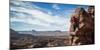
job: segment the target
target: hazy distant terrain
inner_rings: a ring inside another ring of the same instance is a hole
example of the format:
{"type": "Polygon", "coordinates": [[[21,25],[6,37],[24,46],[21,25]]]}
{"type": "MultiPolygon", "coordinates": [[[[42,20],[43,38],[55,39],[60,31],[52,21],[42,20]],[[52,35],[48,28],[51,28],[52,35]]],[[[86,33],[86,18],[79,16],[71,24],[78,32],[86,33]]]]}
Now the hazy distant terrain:
{"type": "Polygon", "coordinates": [[[63,46],[67,46],[68,44],[68,38],[69,34],[65,31],[61,32],[63,31],[15,31],[11,29],[10,30],[10,34],[11,36],[10,37],[11,41],[10,39],[10,44],[11,48],[10,46],[11,49],[16,49],[21,48],[19,49],[23,48],[21,49],[26,48],[37,48],[46,47],[50,47],[63,46]],[[65,43],[66,40],[67,43],[65,43]]]}
{"type": "Polygon", "coordinates": [[[36,36],[68,36],[70,34],[66,31],[19,31],[20,34],[30,34],[36,36]]]}

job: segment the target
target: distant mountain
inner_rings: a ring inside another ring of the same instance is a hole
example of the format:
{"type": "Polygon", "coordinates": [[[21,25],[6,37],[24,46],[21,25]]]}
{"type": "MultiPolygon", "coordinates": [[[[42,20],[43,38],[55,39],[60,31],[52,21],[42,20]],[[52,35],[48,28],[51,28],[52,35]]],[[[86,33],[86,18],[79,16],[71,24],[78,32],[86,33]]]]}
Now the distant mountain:
{"type": "Polygon", "coordinates": [[[36,30],[32,30],[32,32],[36,32],[36,30]]]}
{"type": "Polygon", "coordinates": [[[59,30],[55,30],[55,32],[62,32],[59,30]]]}
{"type": "Polygon", "coordinates": [[[19,33],[17,32],[12,29],[10,29],[10,33],[12,34],[13,33],[19,33]]]}
{"type": "Polygon", "coordinates": [[[10,29],[10,35],[13,36],[18,35],[20,34],[16,31],[12,29],[10,29]]]}
{"type": "Polygon", "coordinates": [[[35,30],[32,30],[32,33],[39,33],[35,30]]]}
{"type": "Polygon", "coordinates": [[[19,38],[24,37],[35,37],[33,35],[29,34],[21,34],[18,32],[12,29],[10,29],[10,35],[11,39],[19,38]]]}

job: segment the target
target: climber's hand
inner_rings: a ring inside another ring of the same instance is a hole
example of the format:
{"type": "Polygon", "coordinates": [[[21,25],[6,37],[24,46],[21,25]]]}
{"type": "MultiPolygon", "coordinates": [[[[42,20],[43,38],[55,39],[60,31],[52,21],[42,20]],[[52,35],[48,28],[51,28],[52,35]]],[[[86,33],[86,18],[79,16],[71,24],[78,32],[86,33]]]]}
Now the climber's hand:
{"type": "Polygon", "coordinates": [[[73,35],[77,34],[74,32],[69,33],[72,35],[73,35]]]}

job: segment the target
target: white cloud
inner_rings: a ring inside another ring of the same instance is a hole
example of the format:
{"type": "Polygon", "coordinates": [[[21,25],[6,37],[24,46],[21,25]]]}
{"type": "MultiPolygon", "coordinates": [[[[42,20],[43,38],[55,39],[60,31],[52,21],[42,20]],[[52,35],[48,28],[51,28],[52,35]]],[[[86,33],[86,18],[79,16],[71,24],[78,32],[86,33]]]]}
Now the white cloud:
{"type": "MultiPolygon", "coordinates": [[[[25,7],[25,5],[27,5],[27,3],[26,4],[24,2],[20,2],[20,3],[23,3],[23,4],[21,4],[22,5],[24,4],[24,6],[19,6],[19,7],[16,7],[16,6],[11,6],[11,8],[10,11],[16,11],[16,12],[21,12],[22,14],[19,15],[19,17],[23,17],[23,18],[19,18],[15,16],[15,17],[11,18],[11,22],[18,21],[18,22],[23,22],[28,24],[32,24],[33,26],[35,25],[37,27],[36,25],[39,25],[45,27],[45,28],[39,29],[39,28],[38,29],[36,28],[36,30],[67,30],[69,26],[69,19],[58,16],[53,16],[53,15],[51,15],[52,14],[52,12],[48,11],[48,13],[45,13],[43,11],[41,11],[42,10],[42,8],[40,8],[37,6],[34,5],[36,7],[32,7],[32,5],[28,3],[29,5],[28,7],[25,7]],[[24,15],[23,13],[31,14],[30,16],[24,15]],[[27,17],[27,18],[24,18],[24,17],[27,17]],[[32,8],[30,9],[30,7],[32,8]],[[34,18],[33,20],[32,18],[34,18]],[[24,17],[23,16],[24,16],[24,17]]],[[[57,5],[52,6],[56,9],[59,9],[59,7],[57,5]]],[[[19,5],[19,3],[14,2],[16,5],[19,5]]],[[[22,27],[22,26],[21,26],[22,27]]]]}
{"type": "Polygon", "coordinates": [[[47,12],[49,13],[47,14],[52,15],[52,12],[50,11],[47,12]]]}
{"type": "Polygon", "coordinates": [[[57,4],[53,4],[53,6],[52,7],[57,10],[60,9],[58,5],[57,4]]]}

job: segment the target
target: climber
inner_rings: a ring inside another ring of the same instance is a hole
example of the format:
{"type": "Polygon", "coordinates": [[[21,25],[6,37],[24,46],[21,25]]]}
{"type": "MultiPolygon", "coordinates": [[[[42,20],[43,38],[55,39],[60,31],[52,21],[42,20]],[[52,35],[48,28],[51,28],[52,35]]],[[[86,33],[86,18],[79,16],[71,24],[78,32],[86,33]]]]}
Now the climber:
{"type": "Polygon", "coordinates": [[[75,38],[75,35],[73,35],[73,31],[74,33],[76,29],[77,30],[79,27],[79,14],[80,8],[76,8],[75,11],[75,12],[72,16],[70,22],[71,23],[70,30],[70,34],[71,32],[70,37],[71,41],[70,39],[70,45],[73,45],[74,41],[73,43],[73,39],[75,38]]]}

